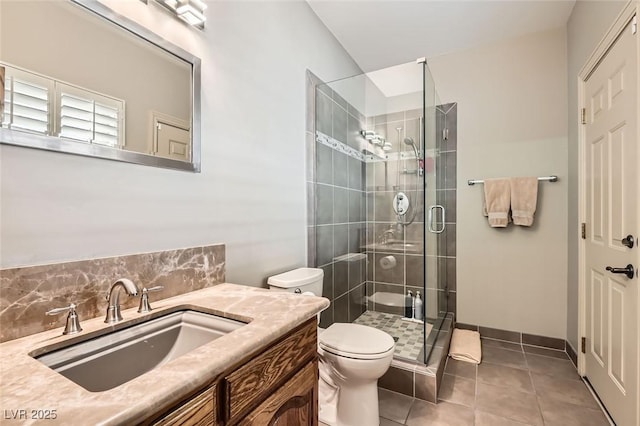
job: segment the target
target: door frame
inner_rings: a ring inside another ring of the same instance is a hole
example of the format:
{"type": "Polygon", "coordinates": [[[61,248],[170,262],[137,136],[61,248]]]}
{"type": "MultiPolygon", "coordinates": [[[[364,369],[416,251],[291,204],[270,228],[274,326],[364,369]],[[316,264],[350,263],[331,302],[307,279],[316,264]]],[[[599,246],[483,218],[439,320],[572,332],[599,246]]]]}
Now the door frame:
{"type": "MultiPolygon", "coordinates": [[[[627,28],[627,24],[634,15],[640,16],[640,2],[630,0],[622,10],[586,62],[577,77],[578,93],[578,116],[580,121],[580,111],[585,105],[585,82],[623,31],[627,28]]],[[[579,216],[579,225],[585,221],[586,214],[585,210],[586,190],[585,178],[586,174],[585,168],[586,154],[585,126],[579,123],[578,140],[579,144],[578,151],[578,180],[579,204],[578,208],[579,216]]],[[[586,279],[584,270],[585,264],[585,248],[586,240],[579,237],[578,273],[579,289],[578,323],[579,339],[586,334],[586,279]]],[[[578,371],[581,376],[585,375],[586,365],[585,356],[582,352],[580,347],[574,348],[578,356],[578,371]]],[[[640,315],[638,315],[638,322],[637,329],[639,346],[640,344],[640,315]]],[[[639,122],[637,139],[640,143],[640,124],[639,122]]],[[[637,101],[640,106],[640,89],[637,95],[637,101]]],[[[640,291],[638,291],[638,305],[640,308],[640,291]]],[[[640,378],[637,379],[639,390],[640,395],[640,378]]],[[[640,40],[636,44],[638,49],[640,50],[640,40]]],[[[640,88],[640,75],[637,80],[640,88]]],[[[640,62],[640,51],[637,60],[640,62]]],[[[580,229],[578,229],[577,235],[580,235],[580,229]]],[[[636,35],[640,39],[640,33],[636,35]]],[[[640,188],[638,198],[640,200],[640,188]]],[[[638,353],[640,354],[640,347],[638,353]]],[[[640,364],[638,370],[640,371],[640,364]]]]}
{"type": "MultiPolygon", "coordinates": [[[[193,134],[190,122],[186,120],[164,113],[152,109],[149,114],[149,121],[150,131],[148,139],[148,154],[156,156],[158,148],[157,125],[160,124],[166,124],[183,129],[189,132],[190,140],[192,140],[193,134]]],[[[191,162],[193,150],[192,144],[190,141],[189,157],[191,162]]]]}

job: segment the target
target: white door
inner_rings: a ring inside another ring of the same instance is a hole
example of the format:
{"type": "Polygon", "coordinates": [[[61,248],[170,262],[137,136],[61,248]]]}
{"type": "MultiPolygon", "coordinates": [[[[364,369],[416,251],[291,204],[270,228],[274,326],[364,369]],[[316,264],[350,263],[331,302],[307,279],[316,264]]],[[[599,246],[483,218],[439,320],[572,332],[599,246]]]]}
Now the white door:
{"type": "Polygon", "coordinates": [[[155,155],[168,158],[185,161],[190,161],[191,148],[190,139],[190,133],[188,129],[183,128],[171,124],[158,121],[155,127],[156,132],[155,136],[156,144],[156,148],[155,155]]]}
{"type": "Polygon", "coordinates": [[[638,115],[638,69],[637,34],[633,34],[630,22],[585,82],[586,121],[585,132],[585,212],[587,236],[585,243],[585,290],[586,338],[585,371],[588,379],[618,426],[640,425],[638,415],[639,398],[638,389],[638,292],[639,280],[636,272],[631,279],[622,273],[608,272],[607,267],[624,268],[630,263],[636,270],[640,265],[640,250],[636,242],[640,232],[639,188],[638,115]],[[622,240],[629,234],[633,235],[635,242],[632,249],[625,246],[622,240]]]}

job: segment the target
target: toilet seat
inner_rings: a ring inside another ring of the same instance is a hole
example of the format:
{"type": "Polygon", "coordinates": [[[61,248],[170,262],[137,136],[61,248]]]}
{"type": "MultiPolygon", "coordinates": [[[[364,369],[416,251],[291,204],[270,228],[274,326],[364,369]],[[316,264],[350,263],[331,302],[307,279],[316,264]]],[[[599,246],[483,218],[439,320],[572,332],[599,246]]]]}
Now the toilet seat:
{"type": "Polygon", "coordinates": [[[357,324],[343,323],[334,323],[318,336],[320,348],[335,355],[344,357],[364,360],[371,359],[379,359],[387,356],[395,349],[395,343],[392,337],[388,334],[380,330],[370,327],[357,324]]]}

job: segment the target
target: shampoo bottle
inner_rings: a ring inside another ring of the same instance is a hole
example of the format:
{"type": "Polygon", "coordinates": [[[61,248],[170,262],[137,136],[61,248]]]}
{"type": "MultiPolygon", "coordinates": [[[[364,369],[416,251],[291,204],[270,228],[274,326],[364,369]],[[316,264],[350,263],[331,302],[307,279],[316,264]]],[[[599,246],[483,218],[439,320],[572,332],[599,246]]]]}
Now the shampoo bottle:
{"type": "Polygon", "coordinates": [[[415,302],[414,319],[419,320],[423,320],[423,302],[420,293],[420,291],[417,291],[415,302]]]}
{"type": "Polygon", "coordinates": [[[412,317],[413,295],[411,291],[412,290],[409,290],[405,298],[405,317],[408,318],[412,318],[412,317]]]}

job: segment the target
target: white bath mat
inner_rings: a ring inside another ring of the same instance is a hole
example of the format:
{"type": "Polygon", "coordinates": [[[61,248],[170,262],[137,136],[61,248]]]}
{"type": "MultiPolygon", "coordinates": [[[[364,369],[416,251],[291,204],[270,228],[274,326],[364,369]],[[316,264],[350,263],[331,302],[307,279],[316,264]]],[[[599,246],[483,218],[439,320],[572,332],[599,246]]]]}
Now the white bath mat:
{"type": "Polygon", "coordinates": [[[479,332],[470,330],[454,329],[451,340],[449,354],[453,359],[478,364],[481,362],[481,341],[479,332]]]}

